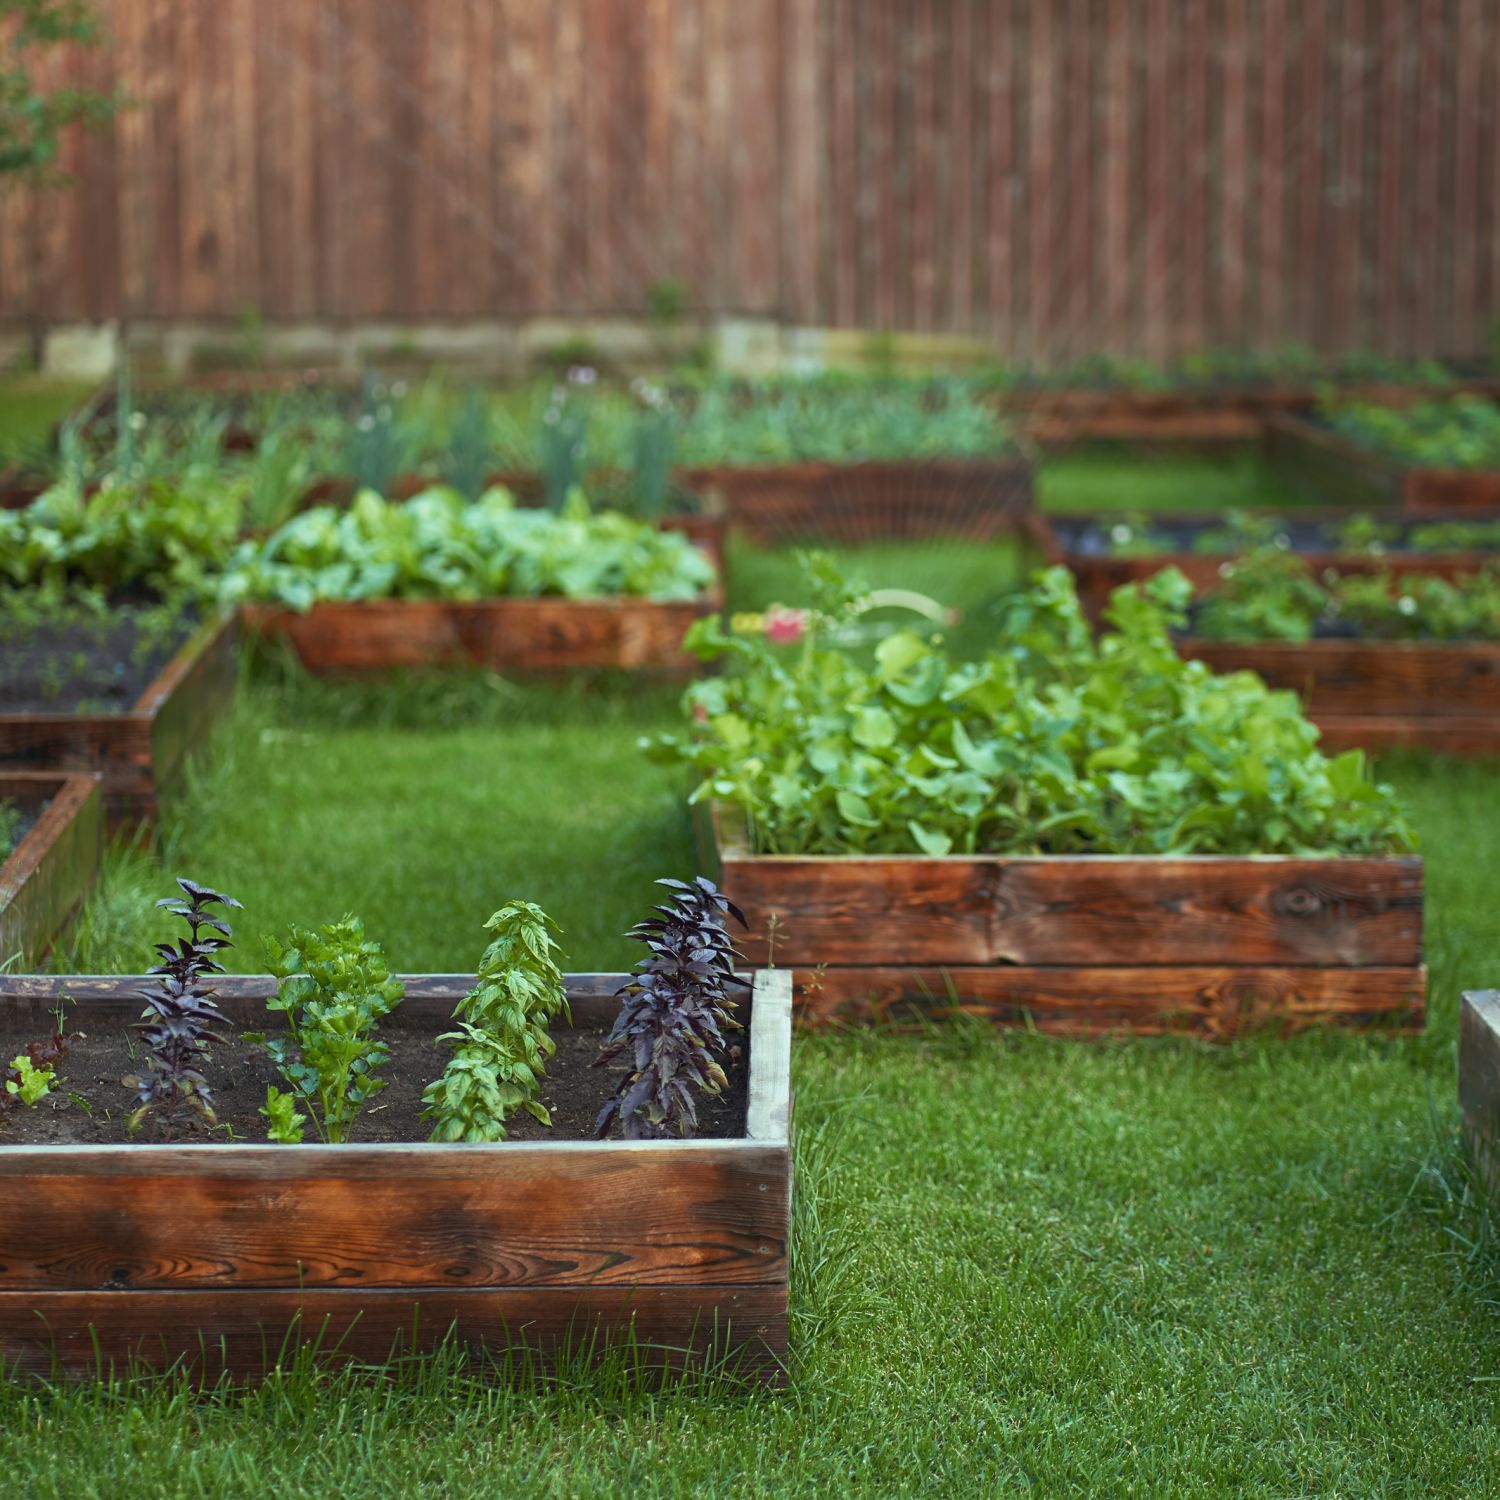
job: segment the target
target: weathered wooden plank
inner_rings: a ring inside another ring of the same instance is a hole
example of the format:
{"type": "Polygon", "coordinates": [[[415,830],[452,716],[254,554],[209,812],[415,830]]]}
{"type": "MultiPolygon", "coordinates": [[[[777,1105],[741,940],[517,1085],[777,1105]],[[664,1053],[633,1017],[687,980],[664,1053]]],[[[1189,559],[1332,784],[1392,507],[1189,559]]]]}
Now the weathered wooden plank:
{"type": "Polygon", "coordinates": [[[36,819],[22,840],[0,863],[0,966],[18,954],[31,963],[46,955],[96,879],[103,848],[103,816],[98,774],[0,772],[0,802],[11,801],[36,819]]]}
{"type": "Polygon", "coordinates": [[[172,776],[190,746],[227,708],[234,682],[234,619],[227,615],[195,632],[147,687],[129,712],[112,714],[0,714],[0,767],[102,771],[105,807],[115,821],[154,818],[162,785],[172,776]],[[159,747],[162,759],[158,761],[157,724],[164,716],[159,747]]]}
{"type": "Polygon", "coordinates": [[[1209,664],[1217,672],[1253,670],[1271,686],[1297,691],[1312,714],[1369,717],[1471,716],[1500,724],[1500,643],[1316,640],[1305,642],[1223,642],[1188,639],[1180,643],[1183,654],[1209,664]]]}
{"type": "Polygon", "coordinates": [[[979,538],[1016,533],[1033,514],[1033,475],[1030,463],[1019,460],[954,460],[950,461],[873,462],[851,465],[817,463],[699,468],[680,471],[681,482],[724,508],[731,526],[762,546],[820,537],[854,543],[885,539],[924,540],[939,534],[979,538]]]}
{"type": "Polygon", "coordinates": [[[1426,972],[1422,967],[1316,968],[1226,965],[1157,967],[901,965],[824,965],[795,970],[795,1015],[808,1028],[850,1024],[913,1025],[966,1014],[1002,1026],[1020,1026],[1067,1037],[1193,1033],[1220,1040],[1263,1031],[1286,1033],[1330,1025],[1401,1031],[1420,1031],[1425,1017],[1426,972]]]}
{"type": "Polygon", "coordinates": [[[785,1143],[790,1137],[790,1044],[793,982],[790,972],[765,968],[756,973],[750,1028],[751,1056],[754,1060],[749,1087],[745,1132],[747,1140],[775,1144],[785,1143]]]}
{"type": "Polygon", "coordinates": [[[741,944],[751,961],[804,965],[874,963],[1414,965],[1422,955],[1422,871],[1421,860],[1202,856],[947,856],[755,856],[721,823],[722,887],[745,912],[751,933],[741,944]]]}
{"type": "Polygon", "coordinates": [[[697,601],[667,602],[634,599],[570,600],[549,598],[497,599],[463,604],[429,599],[319,603],[303,614],[270,606],[248,606],[241,610],[246,629],[254,635],[287,640],[308,671],[336,673],[470,663],[498,671],[545,671],[585,669],[652,670],[680,673],[694,670],[695,660],[681,652],[681,640],[693,621],[720,606],[717,595],[705,595],[697,601]]]}
{"type": "Polygon", "coordinates": [[[27,1374],[44,1377],[173,1368],[210,1383],[222,1375],[261,1376],[303,1348],[312,1348],[321,1362],[381,1365],[456,1342],[488,1363],[515,1358],[518,1369],[596,1353],[611,1345],[665,1374],[719,1363],[749,1380],[775,1385],[786,1381],[787,1293],[784,1285],[735,1287],[552,1288],[385,1291],[341,1289],[296,1291],[0,1292],[0,1359],[27,1374]]]}
{"type": "Polygon", "coordinates": [[[1310,715],[1320,731],[1322,749],[1331,753],[1357,748],[1373,752],[1402,749],[1417,749],[1460,757],[1500,757],[1500,715],[1450,715],[1390,716],[1316,713],[1310,715]]]}
{"type": "Polygon", "coordinates": [[[1500,1187],[1500,990],[1464,992],[1461,1003],[1459,1039],[1458,1090],[1463,1126],[1475,1155],[1476,1161],[1492,1192],[1500,1187]]]}
{"type": "Polygon", "coordinates": [[[25,1176],[28,1213],[13,1218],[0,1236],[0,1289],[133,1289],[193,1287],[612,1286],[767,1283],[786,1276],[785,1149],[730,1143],[686,1152],[623,1153],[590,1146],[565,1151],[507,1143],[432,1148],[417,1159],[386,1154],[352,1174],[339,1148],[241,1148],[230,1159],[217,1147],[195,1155],[125,1147],[132,1166],[87,1149],[0,1151],[0,1178],[25,1176]]]}

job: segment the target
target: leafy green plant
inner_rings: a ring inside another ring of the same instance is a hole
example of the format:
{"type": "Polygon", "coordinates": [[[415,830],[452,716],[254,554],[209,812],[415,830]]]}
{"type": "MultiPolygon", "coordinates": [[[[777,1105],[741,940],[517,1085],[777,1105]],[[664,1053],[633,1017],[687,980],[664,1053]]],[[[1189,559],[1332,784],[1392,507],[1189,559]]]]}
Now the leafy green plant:
{"type": "Polygon", "coordinates": [[[0,799],[0,862],[1,864],[17,844],[22,822],[21,811],[11,799],[0,799]]]}
{"type": "Polygon", "coordinates": [[[556,1051],[547,1027],[556,1014],[568,1015],[562,975],[556,960],[555,923],[535,904],[515,900],[494,913],[484,926],[495,934],[480,961],[476,984],[454,1011],[460,1028],[438,1038],[454,1045],[454,1054],[441,1076],[424,1092],[424,1117],[434,1121],[433,1140],[485,1142],[506,1139],[505,1120],[520,1108],[550,1126],[550,1116],[537,1097],[546,1060],[556,1051]]]}
{"type": "Polygon", "coordinates": [[[710,881],[699,876],[692,885],[669,879],[656,882],[672,893],[668,902],[652,909],[658,914],[637,924],[628,935],[646,944],[648,954],[618,993],[622,1008],[595,1065],[602,1066],[625,1054],[629,1062],[617,1088],[596,1119],[596,1134],[602,1138],[616,1124],[626,1139],[692,1135],[697,1126],[697,1093],[718,1094],[728,1085],[720,1060],[726,1045],[725,1031],[739,1026],[730,1013],[736,1007],[730,990],[744,984],[735,974],[734,963],[741,960],[724,925],[728,916],[745,926],[743,915],[710,881]]]}
{"type": "Polygon", "coordinates": [[[52,1035],[44,1040],[31,1042],[0,1073],[0,1122],[8,1110],[34,1106],[54,1090],[59,1081],[57,1069],[73,1042],[79,1038],[79,1033],[63,1033],[60,1022],[52,1035]]]}
{"type": "Polygon", "coordinates": [[[797,646],[778,647],[765,638],[727,635],[716,618],[696,623],[685,643],[702,658],[737,668],[693,684],[684,696],[687,730],[643,742],[654,757],[696,767],[702,778],[693,800],[716,799],[740,810],[756,850],[766,853],[908,853],[1123,854],[1376,853],[1409,847],[1411,836],[1389,789],[1370,781],[1359,754],[1325,758],[1294,694],[1271,691],[1249,672],[1221,677],[1177,655],[1171,632],[1185,624],[1190,588],[1176,569],[1114,593],[1107,615],[1112,628],[1096,641],[1079,606],[1071,574],[1053,567],[1007,605],[995,648],[977,661],[954,661],[936,636],[901,630],[878,643],[873,664],[836,641],[848,607],[825,585],[797,646]]]}
{"type": "Polygon", "coordinates": [[[94,9],[82,0],[0,0],[0,24],[7,33],[5,52],[0,55],[0,173],[24,174],[48,183],[66,179],[56,166],[62,130],[77,121],[91,126],[106,121],[121,102],[114,95],[68,85],[43,91],[35,82],[27,54],[33,50],[67,45],[92,49],[103,40],[94,9]]]}
{"type": "Polygon", "coordinates": [[[1320,418],[1341,435],[1403,464],[1418,467],[1470,469],[1500,469],[1500,405],[1481,396],[1459,394],[1446,399],[1424,401],[1400,408],[1353,402],[1325,403],[1320,409],[1320,418]]]}
{"type": "Polygon", "coordinates": [[[362,921],[350,915],[315,932],[294,927],[284,945],[272,939],[268,945],[268,971],[281,981],[276,995],[266,1002],[270,1011],[286,1016],[287,1034],[247,1033],[244,1039],[262,1045],[277,1066],[295,1104],[286,1106],[267,1098],[272,1126],[287,1131],[296,1105],[306,1106],[322,1141],[343,1144],[360,1111],[386,1084],[377,1071],[390,1057],[389,1047],[375,1036],[377,1026],[404,997],[404,985],[391,974],[381,948],[365,938],[362,921]]]}
{"type": "Polygon", "coordinates": [[[269,1085],[267,1092],[267,1103],[258,1111],[267,1121],[267,1133],[270,1140],[279,1144],[299,1144],[305,1139],[305,1126],[309,1117],[297,1109],[298,1098],[296,1094],[280,1090],[274,1085],[269,1085]]]}
{"type": "Polygon", "coordinates": [[[1207,639],[1231,641],[1271,640],[1306,641],[1316,636],[1400,640],[1500,640],[1500,561],[1452,581],[1418,574],[1342,574],[1332,568],[1316,579],[1304,558],[1261,551],[1222,568],[1223,582],[1203,595],[1195,611],[1194,632],[1207,639]]]}
{"type": "Polygon", "coordinates": [[[476,599],[507,596],[602,597],[620,595],[665,600],[695,598],[714,581],[713,564],[685,537],[613,512],[594,513],[579,493],[558,513],[517,507],[507,491],[491,490],[472,506],[451,490],[433,489],[393,506],[372,492],[361,492],[346,511],[323,506],[299,514],[262,543],[246,543],[234,558],[221,586],[222,601],[268,600],[303,611],[319,601],[400,598],[476,599]]]}
{"type": "Polygon", "coordinates": [[[167,1130],[186,1108],[210,1124],[216,1123],[212,1093],[203,1070],[210,1046],[227,1040],[220,1028],[227,1023],[215,1000],[211,976],[224,971],[216,956],[231,945],[231,927],[210,908],[239,909],[239,901],[182,877],[176,879],[183,896],[160,899],[156,906],[184,919],[190,934],[176,942],[155,945],[161,962],[147,972],[156,980],[140,993],[146,1007],[136,1027],[147,1050],[145,1070],[135,1079],[136,1105],[126,1124],[134,1132],[150,1114],[167,1130]]]}
{"type": "Polygon", "coordinates": [[[865,378],[823,378],[754,384],[721,379],[708,384],[694,396],[678,442],[681,462],[691,465],[749,465],[812,461],[848,462],[932,458],[969,458],[1003,456],[1016,451],[1010,429],[983,394],[959,379],[871,381],[865,378]]]}
{"type": "Polygon", "coordinates": [[[35,1105],[51,1091],[54,1083],[54,1074],[50,1068],[37,1068],[27,1055],[23,1054],[13,1059],[5,1079],[5,1091],[7,1095],[18,1100],[21,1105],[29,1107],[35,1105]]]}

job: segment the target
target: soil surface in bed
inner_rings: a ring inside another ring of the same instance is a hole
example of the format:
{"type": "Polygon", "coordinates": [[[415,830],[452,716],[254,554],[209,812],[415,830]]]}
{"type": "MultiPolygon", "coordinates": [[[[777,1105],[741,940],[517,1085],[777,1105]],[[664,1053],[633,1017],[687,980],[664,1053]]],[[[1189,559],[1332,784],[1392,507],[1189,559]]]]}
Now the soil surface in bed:
{"type": "MultiPolygon", "coordinates": [[[[132,1138],[124,1124],[133,1107],[133,1090],[120,1081],[143,1067],[139,1044],[118,1022],[90,1025],[87,1034],[73,1043],[58,1070],[61,1082],[36,1107],[0,1110],[0,1145],[158,1143],[265,1143],[267,1126],[259,1113],[269,1085],[287,1087],[263,1049],[237,1039],[214,1049],[206,1068],[221,1128],[210,1130],[189,1113],[165,1135],[149,1121],[132,1138]]],[[[554,1119],[550,1130],[521,1111],[506,1122],[509,1140],[592,1140],[595,1119],[620,1078],[624,1062],[592,1067],[608,1032],[604,1028],[557,1028],[552,1036],[557,1046],[539,1097],[554,1119]]],[[[423,1090],[440,1075],[452,1051],[431,1032],[391,1027],[379,1033],[393,1054],[380,1073],[388,1083],[355,1119],[350,1144],[428,1141],[432,1123],[421,1120],[423,1090]]],[[[722,1097],[699,1099],[697,1138],[743,1137],[748,1076],[746,1032],[733,1032],[724,1066],[731,1086],[722,1097]]],[[[0,1056],[7,1064],[31,1042],[45,1039],[35,1027],[28,1031],[8,1021],[0,1026],[0,1056]]],[[[316,1143],[318,1136],[310,1118],[305,1126],[307,1143],[316,1143]]],[[[77,1015],[65,1018],[70,1031],[82,1027],[77,1015]]]]}
{"type": "Polygon", "coordinates": [[[160,609],[121,605],[98,617],[77,617],[22,626],[20,621],[0,629],[0,714],[111,714],[128,712],[197,626],[198,621],[187,613],[165,622],[160,609]]]}

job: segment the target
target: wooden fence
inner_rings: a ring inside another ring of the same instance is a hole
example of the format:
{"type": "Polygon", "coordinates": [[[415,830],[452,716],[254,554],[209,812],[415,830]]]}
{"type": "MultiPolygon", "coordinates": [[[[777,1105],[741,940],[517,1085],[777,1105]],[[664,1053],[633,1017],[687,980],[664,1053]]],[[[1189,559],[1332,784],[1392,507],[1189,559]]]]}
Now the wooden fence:
{"type": "Polygon", "coordinates": [[[0,193],[0,322],[20,325],[99,317],[389,320],[641,312],[651,287],[671,277],[703,311],[774,316],[796,324],[955,332],[990,336],[1015,358],[1062,359],[1102,349],[1159,357],[1203,346],[1288,343],[1459,353],[1487,349],[1500,293],[1500,10],[1496,0],[100,0],[115,40],[106,53],[49,64],[52,75],[120,87],[135,101],[110,132],[69,145],[70,189],[0,193]]]}

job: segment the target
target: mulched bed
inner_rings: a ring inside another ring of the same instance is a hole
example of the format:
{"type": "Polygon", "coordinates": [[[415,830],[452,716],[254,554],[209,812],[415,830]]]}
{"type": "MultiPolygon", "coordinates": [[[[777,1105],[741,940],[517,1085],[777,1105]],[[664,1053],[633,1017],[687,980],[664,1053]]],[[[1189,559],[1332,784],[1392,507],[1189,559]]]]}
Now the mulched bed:
{"type": "MultiPolygon", "coordinates": [[[[149,1143],[162,1138],[150,1123],[132,1138],[123,1124],[133,1105],[133,1091],[119,1080],[140,1070],[142,1060],[134,1036],[112,1021],[74,1042],[58,1071],[62,1080],[52,1096],[30,1109],[13,1108],[0,1114],[0,1149],[7,1145],[149,1143]]],[[[540,1098],[554,1118],[551,1130],[520,1111],[506,1123],[510,1140],[592,1140],[594,1121],[618,1081],[623,1066],[591,1067],[608,1032],[604,1029],[559,1027],[553,1035],[557,1045],[540,1098]]],[[[358,1117],[351,1133],[351,1144],[429,1140],[431,1123],[420,1120],[423,1089],[440,1074],[452,1052],[436,1042],[436,1034],[393,1027],[380,1032],[393,1054],[381,1072],[389,1084],[358,1117]]],[[[262,1048],[236,1040],[215,1050],[206,1072],[214,1092],[218,1118],[239,1142],[265,1142],[265,1122],[259,1113],[269,1085],[286,1086],[262,1048]]],[[[748,1070],[743,1033],[737,1033],[724,1067],[731,1086],[721,1098],[700,1098],[698,1138],[730,1138],[744,1135],[748,1070]]],[[[172,1130],[172,1142],[231,1144],[228,1130],[211,1131],[190,1116],[172,1130]]],[[[10,1023],[0,1026],[0,1057],[7,1062],[40,1036],[10,1023]]],[[[318,1139],[310,1119],[306,1125],[308,1143],[318,1139]]],[[[74,1015],[65,1019],[71,1029],[80,1023],[74,1015]]]]}

